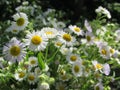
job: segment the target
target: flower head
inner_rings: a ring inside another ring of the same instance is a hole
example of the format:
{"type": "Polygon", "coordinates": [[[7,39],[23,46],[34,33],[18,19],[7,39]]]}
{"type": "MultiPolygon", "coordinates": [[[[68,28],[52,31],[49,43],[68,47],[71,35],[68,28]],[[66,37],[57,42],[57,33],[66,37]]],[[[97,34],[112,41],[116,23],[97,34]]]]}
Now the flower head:
{"type": "Polygon", "coordinates": [[[23,59],[26,54],[25,50],[24,46],[25,48],[24,44],[19,41],[15,38],[12,38],[10,42],[3,47],[3,54],[6,60],[10,60],[11,62],[20,61],[23,59]]]}

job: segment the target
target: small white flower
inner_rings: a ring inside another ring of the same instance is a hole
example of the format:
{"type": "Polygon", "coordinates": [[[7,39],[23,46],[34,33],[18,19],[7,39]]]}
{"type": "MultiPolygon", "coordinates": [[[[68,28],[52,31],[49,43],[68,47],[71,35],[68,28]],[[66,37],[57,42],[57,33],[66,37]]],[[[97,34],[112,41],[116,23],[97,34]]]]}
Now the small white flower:
{"type": "Polygon", "coordinates": [[[18,61],[18,62],[22,60],[26,54],[25,49],[24,47],[26,46],[15,38],[12,38],[10,42],[3,47],[3,54],[5,59],[11,61],[9,62],[14,62],[18,61]]]}
{"type": "Polygon", "coordinates": [[[102,45],[99,49],[99,51],[102,57],[106,59],[109,59],[111,56],[110,51],[110,47],[106,45],[102,45]]]}
{"type": "Polygon", "coordinates": [[[57,37],[59,38],[57,39],[66,45],[69,46],[73,46],[75,41],[76,41],[76,39],[68,33],[66,33],[62,31],[61,31],[59,35],[61,36],[57,37]]]}
{"type": "Polygon", "coordinates": [[[48,27],[44,28],[42,28],[41,31],[41,33],[45,33],[46,37],[49,38],[55,38],[57,35],[58,31],[56,29],[48,27]]]}
{"type": "Polygon", "coordinates": [[[35,84],[37,81],[37,77],[35,73],[29,72],[27,76],[28,82],[31,84],[35,84]]]}
{"type": "Polygon", "coordinates": [[[21,81],[25,79],[27,75],[26,71],[24,70],[22,70],[15,73],[15,79],[19,81],[21,81]]]}
{"type": "Polygon", "coordinates": [[[83,72],[82,62],[78,61],[77,61],[73,64],[72,69],[72,73],[77,77],[78,77],[82,76],[83,72]]]}
{"type": "Polygon", "coordinates": [[[99,71],[98,70],[102,72],[103,66],[103,65],[99,63],[95,60],[93,61],[92,62],[93,66],[94,64],[95,71],[99,71]]]}
{"type": "Polygon", "coordinates": [[[74,33],[78,35],[82,35],[83,37],[84,32],[83,34],[83,30],[75,25],[70,25],[69,28],[70,30],[74,32],[74,33]]]}
{"type": "Polygon", "coordinates": [[[19,13],[18,13],[14,15],[13,16],[13,17],[15,21],[15,22],[12,23],[15,24],[15,27],[20,30],[22,30],[26,27],[29,22],[28,23],[28,18],[26,14],[21,12],[19,13]]]}
{"type": "Polygon", "coordinates": [[[94,11],[99,14],[103,14],[107,16],[109,20],[111,18],[111,14],[110,13],[107,9],[102,7],[103,6],[100,6],[94,11]]]}
{"type": "Polygon", "coordinates": [[[109,64],[105,63],[103,66],[103,72],[105,75],[109,75],[110,73],[110,68],[109,64]]]}
{"type": "Polygon", "coordinates": [[[92,29],[90,25],[86,19],[84,25],[85,26],[88,31],[88,32],[92,32],[92,29]]]}
{"type": "Polygon", "coordinates": [[[44,49],[46,48],[48,41],[47,43],[48,39],[45,37],[47,36],[38,31],[35,32],[29,33],[28,33],[26,37],[26,40],[25,41],[27,46],[29,46],[29,49],[33,51],[45,50],[44,49]]]}
{"type": "Polygon", "coordinates": [[[18,34],[20,30],[19,29],[15,27],[15,24],[13,24],[5,30],[8,32],[12,32],[14,34],[18,34]]]}
{"type": "Polygon", "coordinates": [[[30,67],[34,67],[38,65],[38,59],[35,57],[29,57],[28,60],[30,67]]]}
{"type": "Polygon", "coordinates": [[[80,58],[77,54],[69,53],[68,53],[66,57],[66,60],[70,63],[72,64],[77,61],[81,59],[80,58]]]}

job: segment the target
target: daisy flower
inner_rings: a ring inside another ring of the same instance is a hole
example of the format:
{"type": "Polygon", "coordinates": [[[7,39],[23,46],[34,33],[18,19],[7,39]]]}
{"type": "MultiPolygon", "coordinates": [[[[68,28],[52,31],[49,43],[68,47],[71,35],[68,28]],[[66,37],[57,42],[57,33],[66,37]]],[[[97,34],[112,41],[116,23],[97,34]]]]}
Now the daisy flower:
{"type": "Polygon", "coordinates": [[[14,62],[18,61],[18,62],[22,60],[26,54],[25,50],[24,46],[25,48],[24,44],[19,41],[15,38],[12,38],[10,42],[3,47],[3,52],[4,58],[7,60],[11,60],[9,61],[14,62]]]}
{"type": "Polygon", "coordinates": [[[105,75],[109,75],[110,73],[110,65],[106,63],[103,65],[103,72],[105,75]]]}
{"type": "Polygon", "coordinates": [[[30,57],[28,58],[28,62],[30,66],[30,67],[34,67],[38,65],[38,59],[35,57],[30,57]]]}
{"type": "Polygon", "coordinates": [[[72,69],[72,73],[77,77],[78,77],[82,76],[83,72],[83,70],[82,63],[79,61],[77,61],[73,64],[72,69]]]}
{"type": "Polygon", "coordinates": [[[46,48],[48,41],[47,43],[48,39],[45,37],[46,36],[39,31],[35,31],[37,32],[28,33],[25,40],[26,44],[27,45],[28,45],[30,50],[34,51],[38,51],[43,50],[46,48]]]}
{"type": "MultiPolygon", "coordinates": [[[[101,47],[100,45],[99,51],[102,57],[106,59],[109,59],[111,55],[110,52],[110,47],[106,45],[102,45],[101,47]]],[[[113,52],[112,50],[111,52],[113,52]]]]}
{"type": "Polygon", "coordinates": [[[84,32],[83,34],[83,30],[80,29],[82,28],[80,28],[75,25],[70,25],[69,28],[70,30],[74,32],[74,33],[78,35],[82,35],[83,37],[84,32]]]}
{"type": "Polygon", "coordinates": [[[21,81],[25,79],[27,75],[25,70],[20,70],[22,71],[17,71],[19,72],[15,73],[15,79],[19,81],[21,81]]]}
{"type": "Polygon", "coordinates": [[[42,28],[41,31],[41,33],[45,33],[46,37],[49,38],[55,38],[58,32],[56,29],[48,27],[44,28],[42,28]]]}
{"type": "Polygon", "coordinates": [[[15,27],[15,24],[13,24],[5,30],[8,32],[12,32],[14,34],[18,34],[20,30],[19,29],[15,27]]]}
{"type": "Polygon", "coordinates": [[[95,60],[93,61],[92,62],[92,63],[95,69],[95,71],[99,71],[98,70],[102,72],[103,66],[103,65],[99,63],[95,60]]]}
{"type": "Polygon", "coordinates": [[[35,73],[29,72],[27,78],[28,78],[28,82],[31,84],[35,84],[37,81],[37,75],[36,77],[35,73]]]}
{"type": "Polygon", "coordinates": [[[88,21],[86,20],[85,19],[84,25],[86,29],[90,32],[92,32],[92,29],[88,21]]]}
{"type": "Polygon", "coordinates": [[[26,14],[21,12],[19,13],[15,13],[17,14],[13,15],[14,22],[12,23],[15,24],[15,27],[20,30],[22,30],[26,27],[29,22],[28,23],[28,18],[26,14]]]}
{"type": "Polygon", "coordinates": [[[77,61],[81,59],[80,58],[77,54],[69,53],[68,53],[66,57],[66,60],[70,63],[72,64],[77,61]]]}
{"type": "Polygon", "coordinates": [[[69,46],[73,46],[73,45],[76,40],[75,38],[68,33],[61,31],[59,35],[61,36],[57,37],[59,38],[57,39],[66,45],[69,46]]]}
{"type": "Polygon", "coordinates": [[[93,45],[94,43],[94,38],[95,38],[92,32],[86,32],[85,36],[86,38],[87,39],[82,39],[82,43],[86,43],[88,45],[93,45]]]}

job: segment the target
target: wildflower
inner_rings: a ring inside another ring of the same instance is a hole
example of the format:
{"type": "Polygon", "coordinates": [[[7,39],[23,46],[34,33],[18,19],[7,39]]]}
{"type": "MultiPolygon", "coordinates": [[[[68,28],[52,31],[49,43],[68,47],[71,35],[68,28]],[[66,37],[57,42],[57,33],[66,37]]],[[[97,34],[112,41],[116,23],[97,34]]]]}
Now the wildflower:
{"type": "Polygon", "coordinates": [[[45,50],[44,49],[46,48],[48,39],[45,37],[45,35],[38,31],[30,33],[28,33],[26,37],[26,40],[25,41],[27,46],[29,46],[29,49],[33,51],[45,50]]]}
{"type": "Polygon", "coordinates": [[[35,84],[37,80],[37,75],[36,77],[35,73],[29,72],[27,78],[28,78],[28,82],[31,84],[35,84]]]}
{"type": "Polygon", "coordinates": [[[95,71],[99,71],[98,70],[102,72],[101,70],[103,69],[103,65],[99,63],[95,60],[93,61],[92,62],[93,66],[94,64],[95,71]]]}
{"type": "Polygon", "coordinates": [[[14,15],[13,16],[13,17],[15,21],[15,22],[12,23],[16,25],[15,26],[18,30],[22,30],[26,27],[29,22],[28,23],[28,18],[26,14],[21,12],[19,13],[18,13],[14,15]]]}
{"type": "Polygon", "coordinates": [[[107,16],[108,20],[109,19],[111,18],[111,14],[110,13],[107,9],[102,7],[103,6],[100,6],[94,11],[99,14],[103,14],[107,16]]]}
{"type": "Polygon", "coordinates": [[[110,47],[106,45],[101,45],[99,49],[99,51],[102,57],[106,59],[109,59],[111,56],[110,51],[110,47]]]}
{"type": "Polygon", "coordinates": [[[30,67],[34,67],[38,65],[38,59],[35,57],[29,57],[28,60],[30,67]]]}
{"type": "Polygon", "coordinates": [[[56,29],[48,27],[44,28],[42,28],[41,31],[41,33],[45,33],[46,37],[49,38],[55,38],[56,34],[57,36],[58,31],[56,29]]]}
{"type": "Polygon", "coordinates": [[[15,27],[15,24],[13,24],[5,30],[8,32],[12,32],[14,34],[18,34],[20,30],[19,29],[15,27]]]}
{"type": "Polygon", "coordinates": [[[86,19],[84,25],[85,26],[88,31],[88,32],[92,32],[92,29],[90,25],[86,19]]]}
{"type": "Polygon", "coordinates": [[[15,73],[15,78],[16,80],[21,81],[25,79],[27,75],[25,70],[22,70],[15,73]]]}
{"type": "Polygon", "coordinates": [[[75,41],[76,41],[76,39],[68,33],[66,33],[62,31],[61,31],[59,35],[60,35],[58,38],[58,40],[65,44],[67,46],[73,46],[75,41]]]}
{"type": "Polygon", "coordinates": [[[109,64],[105,63],[103,66],[103,72],[105,75],[109,75],[110,73],[110,68],[109,64]]]}
{"type": "Polygon", "coordinates": [[[70,25],[69,28],[70,30],[74,32],[74,33],[78,35],[82,35],[83,37],[83,30],[75,25],[70,25]]]}
{"type": "Polygon", "coordinates": [[[73,64],[72,69],[72,73],[77,77],[78,77],[82,76],[83,72],[83,70],[82,63],[79,61],[77,61],[73,64]]]}
{"type": "Polygon", "coordinates": [[[73,64],[75,62],[79,60],[80,60],[80,58],[77,54],[69,53],[68,53],[66,57],[66,60],[70,62],[69,63],[73,64]]]}
{"type": "Polygon", "coordinates": [[[10,60],[10,62],[13,62],[18,61],[18,62],[22,60],[26,54],[25,50],[24,46],[25,48],[24,44],[19,41],[15,38],[12,38],[9,43],[4,46],[3,49],[3,53],[4,57],[6,60],[10,60]]]}

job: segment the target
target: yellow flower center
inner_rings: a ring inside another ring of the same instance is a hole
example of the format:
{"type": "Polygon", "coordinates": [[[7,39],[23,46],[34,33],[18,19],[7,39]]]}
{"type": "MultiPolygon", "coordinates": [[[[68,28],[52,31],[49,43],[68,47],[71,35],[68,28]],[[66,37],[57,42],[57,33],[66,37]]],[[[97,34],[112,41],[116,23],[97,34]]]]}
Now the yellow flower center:
{"type": "Polygon", "coordinates": [[[19,72],[19,78],[23,78],[25,75],[25,73],[23,72],[19,72]]]}
{"type": "Polygon", "coordinates": [[[10,54],[14,56],[18,56],[20,54],[20,50],[21,51],[19,46],[15,45],[14,47],[13,45],[10,49],[10,54]]]}
{"type": "Polygon", "coordinates": [[[86,36],[87,41],[90,41],[91,39],[91,37],[90,36],[86,36]]]}
{"type": "Polygon", "coordinates": [[[28,78],[28,79],[32,81],[36,78],[32,75],[29,75],[28,78]]]}
{"type": "Polygon", "coordinates": [[[66,33],[66,34],[63,35],[63,39],[67,41],[71,41],[72,37],[71,39],[71,35],[66,33]]]}
{"type": "Polygon", "coordinates": [[[48,35],[52,35],[54,33],[51,31],[46,31],[45,33],[48,35]]]}
{"type": "Polygon", "coordinates": [[[19,18],[16,22],[18,26],[20,26],[24,25],[25,21],[24,18],[19,18]]]}
{"type": "Polygon", "coordinates": [[[58,46],[62,46],[62,43],[61,42],[57,42],[56,45],[58,46]]]}
{"type": "Polygon", "coordinates": [[[78,73],[80,69],[78,65],[76,65],[74,66],[74,70],[77,74],[78,73]]]}
{"type": "Polygon", "coordinates": [[[115,50],[111,48],[110,50],[110,54],[111,52],[112,54],[116,51],[115,50]]]}
{"type": "Polygon", "coordinates": [[[76,32],[80,32],[80,28],[79,27],[75,27],[74,29],[76,32]]]}
{"type": "Polygon", "coordinates": [[[17,32],[19,30],[15,30],[14,28],[13,32],[17,32]]]}
{"type": "Polygon", "coordinates": [[[105,55],[107,54],[107,51],[104,49],[102,49],[101,52],[104,56],[105,55]]]}
{"type": "Polygon", "coordinates": [[[32,37],[31,42],[36,45],[38,45],[42,42],[42,38],[40,36],[36,35],[32,37]]]}
{"type": "Polygon", "coordinates": [[[101,69],[104,67],[100,64],[96,64],[96,68],[100,70],[101,69]]]}
{"type": "Polygon", "coordinates": [[[32,64],[36,64],[36,61],[35,60],[31,60],[30,63],[32,64]]]}
{"type": "Polygon", "coordinates": [[[71,62],[72,61],[76,61],[77,59],[78,58],[74,55],[70,57],[71,62]]]}

